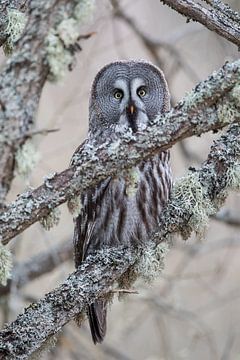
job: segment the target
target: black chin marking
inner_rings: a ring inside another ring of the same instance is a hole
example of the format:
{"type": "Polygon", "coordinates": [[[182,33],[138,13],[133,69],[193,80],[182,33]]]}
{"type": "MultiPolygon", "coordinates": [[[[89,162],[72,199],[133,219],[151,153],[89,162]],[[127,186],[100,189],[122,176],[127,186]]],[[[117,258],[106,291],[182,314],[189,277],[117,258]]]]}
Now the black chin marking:
{"type": "Polygon", "coordinates": [[[132,130],[133,133],[136,133],[138,129],[137,128],[136,123],[137,122],[129,119],[128,120],[129,126],[132,130]]]}
{"type": "Polygon", "coordinates": [[[138,111],[137,109],[132,113],[131,113],[128,111],[126,111],[126,114],[129,126],[132,130],[134,134],[137,130],[136,122],[138,115],[138,111]]]}

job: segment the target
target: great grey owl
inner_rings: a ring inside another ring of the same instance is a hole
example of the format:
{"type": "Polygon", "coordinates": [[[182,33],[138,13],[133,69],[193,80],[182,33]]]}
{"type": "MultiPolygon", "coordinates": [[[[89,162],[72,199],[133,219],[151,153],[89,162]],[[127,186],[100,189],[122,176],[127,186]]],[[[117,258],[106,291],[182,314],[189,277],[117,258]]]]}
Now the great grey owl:
{"type": "MultiPolygon", "coordinates": [[[[156,226],[160,214],[169,197],[172,184],[172,179],[168,151],[163,151],[152,158],[143,161],[134,169],[139,174],[135,192],[127,192],[127,182],[124,173],[114,178],[109,177],[95,187],[88,190],[81,197],[81,212],[75,219],[74,239],[75,263],[77,268],[85,258],[94,251],[101,248],[122,245],[143,244],[149,240],[149,236],[156,226]]],[[[143,132],[147,125],[158,115],[169,110],[169,92],[163,73],[154,65],[145,61],[117,61],[107,65],[100,70],[96,76],[92,86],[89,108],[90,113],[88,141],[92,141],[97,146],[107,138],[114,139],[122,132],[129,131],[133,134],[137,132],[143,132]]],[[[106,300],[99,300],[88,306],[88,315],[92,337],[95,344],[103,341],[106,331],[106,300]]],[[[81,145],[77,151],[81,150],[81,145]]]]}

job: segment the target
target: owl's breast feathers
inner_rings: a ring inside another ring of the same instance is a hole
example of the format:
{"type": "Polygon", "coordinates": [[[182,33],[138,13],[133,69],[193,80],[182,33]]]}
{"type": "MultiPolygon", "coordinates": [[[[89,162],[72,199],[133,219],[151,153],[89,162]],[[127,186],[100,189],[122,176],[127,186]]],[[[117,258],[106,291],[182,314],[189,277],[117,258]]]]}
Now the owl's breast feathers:
{"type": "Polygon", "coordinates": [[[160,214],[164,206],[168,200],[172,185],[172,176],[169,161],[169,151],[164,151],[150,159],[142,161],[138,166],[126,171],[119,176],[115,178],[110,177],[103,181],[96,187],[89,190],[81,196],[82,207],[80,215],[75,220],[74,238],[75,256],[75,262],[77,267],[85,259],[87,255],[106,246],[131,245],[142,243],[149,240],[149,234],[155,229],[160,214]]]}

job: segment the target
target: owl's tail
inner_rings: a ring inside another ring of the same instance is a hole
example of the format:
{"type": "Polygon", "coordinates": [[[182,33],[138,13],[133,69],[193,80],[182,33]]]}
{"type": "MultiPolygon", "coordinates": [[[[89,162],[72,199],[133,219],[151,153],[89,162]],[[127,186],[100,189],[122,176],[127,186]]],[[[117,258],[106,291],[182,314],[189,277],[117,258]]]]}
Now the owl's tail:
{"type": "Polygon", "coordinates": [[[103,340],[105,336],[106,332],[106,327],[107,307],[107,302],[104,300],[99,300],[92,304],[90,305],[88,309],[89,321],[91,332],[92,337],[94,344],[101,343],[103,340]]]}

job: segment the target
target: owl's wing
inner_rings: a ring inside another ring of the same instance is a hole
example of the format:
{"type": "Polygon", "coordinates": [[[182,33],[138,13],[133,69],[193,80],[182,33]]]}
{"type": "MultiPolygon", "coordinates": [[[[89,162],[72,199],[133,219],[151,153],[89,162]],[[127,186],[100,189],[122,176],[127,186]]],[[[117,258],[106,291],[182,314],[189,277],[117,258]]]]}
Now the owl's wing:
{"type": "Polygon", "coordinates": [[[74,235],[75,266],[78,267],[88,254],[88,249],[91,242],[92,236],[101,204],[105,193],[111,181],[111,176],[98,184],[98,186],[93,189],[88,190],[86,193],[81,196],[81,212],[75,220],[74,235]]]}
{"type": "MultiPolygon", "coordinates": [[[[81,209],[80,213],[76,219],[74,219],[74,236],[73,240],[74,244],[74,248],[75,266],[78,267],[86,257],[88,254],[88,249],[91,242],[93,231],[96,223],[96,219],[98,215],[102,202],[105,193],[111,181],[111,177],[110,177],[100,182],[96,187],[90,189],[81,195],[81,209]]],[[[74,154],[72,158],[71,165],[74,163],[74,158],[76,154],[80,154],[83,147],[84,143],[78,147],[74,154]]]]}

